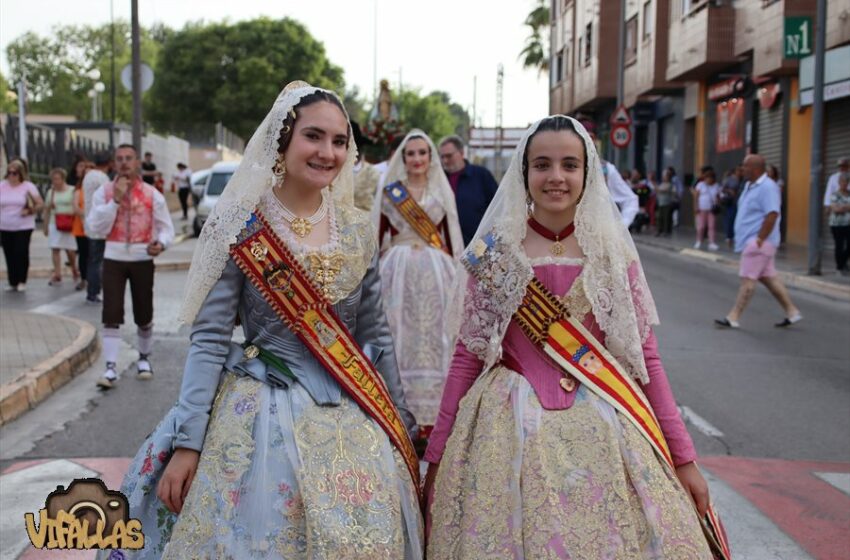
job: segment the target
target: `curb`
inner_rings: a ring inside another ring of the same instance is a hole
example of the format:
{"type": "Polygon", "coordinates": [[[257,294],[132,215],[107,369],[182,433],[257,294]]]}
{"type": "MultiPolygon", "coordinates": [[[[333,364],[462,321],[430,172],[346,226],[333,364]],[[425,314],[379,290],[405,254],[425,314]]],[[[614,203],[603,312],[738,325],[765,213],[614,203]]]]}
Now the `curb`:
{"type": "MultiPolygon", "coordinates": [[[[841,285],[821,280],[816,277],[797,274],[777,269],[777,275],[786,286],[843,301],[850,301],[850,286],[841,285]]],[[[690,248],[679,248],[659,243],[654,243],[648,240],[636,239],[634,243],[675,253],[682,256],[700,259],[711,262],[733,271],[737,271],[739,264],[736,259],[731,259],[723,255],[690,248]]]]}
{"type": "Polygon", "coordinates": [[[35,406],[83,371],[94,362],[99,354],[100,347],[96,329],[93,325],[77,319],[63,316],[62,318],[76,324],[81,328],[77,338],[68,346],[23,373],[14,381],[0,387],[0,426],[4,425],[35,406]]]}
{"type": "MultiPolygon", "coordinates": [[[[190,261],[168,261],[160,263],[155,263],[156,269],[165,271],[180,270],[188,270],[191,263],[190,261]]],[[[31,267],[28,272],[28,278],[48,278],[52,276],[53,271],[53,267],[31,267]]],[[[187,234],[176,235],[172,245],[177,245],[191,238],[192,234],[187,234]]],[[[0,280],[7,280],[7,271],[3,268],[0,272],[0,280]]],[[[67,266],[63,268],[64,273],[71,270],[67,266]]]]}

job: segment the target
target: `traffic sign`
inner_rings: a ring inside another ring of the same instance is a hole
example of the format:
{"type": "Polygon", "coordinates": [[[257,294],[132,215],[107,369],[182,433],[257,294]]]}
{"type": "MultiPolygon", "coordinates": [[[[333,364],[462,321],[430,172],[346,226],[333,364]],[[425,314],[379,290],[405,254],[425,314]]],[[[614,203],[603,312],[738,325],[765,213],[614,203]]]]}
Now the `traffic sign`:
{"type": "Polygon", "coordinates": [[[620,105],[614,112],[611,117],[610,121],[612,125],[617,126],[628,126],[632,124],[632,119],[625,105],[620,105]]]}
{"type": "Polygon", "coordinates": [[[610,134],[610,138],[613,145],[618,148],[626,148],[630,142],[632,134],[628,126],[617,125],[613,127],[610,134]]]}

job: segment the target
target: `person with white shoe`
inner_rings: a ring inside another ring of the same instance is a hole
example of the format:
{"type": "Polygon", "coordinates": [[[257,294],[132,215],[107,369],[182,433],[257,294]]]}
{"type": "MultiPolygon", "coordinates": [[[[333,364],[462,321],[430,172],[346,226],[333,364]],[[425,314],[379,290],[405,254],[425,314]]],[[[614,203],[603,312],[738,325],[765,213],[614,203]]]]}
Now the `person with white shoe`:
{"type": "Polygon", "coordinates": [[[144,182],[139,174],[140,162],[137,151],[132,145],[124,144],[116,149],[114,158],[117,175],[114,181],[104,184],[95,191],[85,229],[106,238],[102,275],[103,292],[102,333],[103,353],[106,363],[106,370],[96,384],[103,389],[111,389],[118,377],[116,365],[120,342],[120,326],[124,321],[124,302],[126,285],[129,280],[132,297],[134,321],[137,325],[138,375],[140,379],[152,379],[153,371],[149,358],[152,346],[154,257],[160,254],[174,239],[174,229],[165,199],[154,187],[144,182]]]}
{"type": "Polygon", "coordinates": [[[719,204],[721,189],[716,180],[716,174],[712,166],[705,166],[702,170],[701,179],[694,188],[694,194],[696,201],[696,240],[693,249],[700,249],[707,232],[709,242],[708,249],[712,251],[718,251],[719,247],[716,243],[715,235],[716,229],[716,216],[720,210],[719,204]]]}
{"type": "Polygon", "coordinates": [[[786,288],[777,276],[775,265],[775,254],[780,242],[781,194],[778,185],[766,174],[766,163],[763,155],[751,154],[744,159],[743,165],[746,182],[738,202],[738,209],[735,221],[735,251],[741,253],[739,274],[741,283],[734,306],[724,318],[714,320],[719,327],[740,328],[739,320],[754,293],[757,282],[761,282],[781,305],[785,313],[785,318],[774,326],[784,328],[799,322],[802,318],[800,311],[791,300],[786,288]]]}

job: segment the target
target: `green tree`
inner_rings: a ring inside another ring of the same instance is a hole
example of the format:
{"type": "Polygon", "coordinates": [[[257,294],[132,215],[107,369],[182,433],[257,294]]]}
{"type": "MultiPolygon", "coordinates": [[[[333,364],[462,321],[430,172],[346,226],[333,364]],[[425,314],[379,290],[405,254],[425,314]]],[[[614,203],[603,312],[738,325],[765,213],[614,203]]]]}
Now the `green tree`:
{"type": "MultiPolygon", "coordinates": [[[[92,70],[99,69],[106,90],[101,94],[104,120],[111,118],[111,74],[112,30],[109,23],[98,26],[74,25],[56,25],[46,38],[29,31],[11,42],[6,50],[11,69],[11,80],[17,82],[25,74],[28,87],[29,111],[39,113],[71,114],[82,120],[91,118],[91,101],[87,94],[96,81],[88,77],[92,70]]],[[[125,21],[116,21],[115,26],[115,70],[117,74],[131,60],[130,25],[125,21]]],[[[141,58],[156,71],[159,49],[158,39],[168,34],[166,28],[158,27],[154,30],[141,29],[141,58]]],[[[120,85],[120,76],[116,75],[116,121],[130,122],[132,118],[132,95],[120,85]]],[[[145,94],[143,100],[145,111],[149,102],[149,95],[145,94]]]]}
{"type": "Polygon", "coordinates": [[[404,91],[398,96],[397,103],[400,118],[406,129],[419,128],[428,134],[434,142],[438,142],[440,138],[452,134],[463,133],[463,129],[469,126],[469,117],[464,109],[456,103],[452,103],[447,93],[439,91],[433,91],[426,95],[422,95],[420,89],[409,89],[404,91]]]}
{"type": "Polygon", "coordinates": [[[548,36],[544,37],[550,24],[550,12],[545,0],[538,0],[535,6],[525,19],[524,23],[529,29],[529,35],[519,56],[524,68],[537,69],[541,75],[549,70],[548,40],[548,36]]]}
{"type": "Polygon", "coordinates": [[[0,112],[17,112],[17,107],[16,100],[17,96],[12,85],[8,83],[2,73],[0,73],[0,112]]]}
{"type": "Polygon", "coordinates": [[[260,123],[283,86],[295,79],[304,80],[314,85],[342,91],[344,84],[342,70],[327,59],[323,44],[314,38],[303,25],[289,18],[277,19],[259,18],[235,23],[189,24],[165,38],[161,54],[165,62],[158,70],[158,76],[151,92],[153,99],[150,117],[155,127],[173,132],[191,133],[197,125],[219,122],[247,140],[260,123]]]}

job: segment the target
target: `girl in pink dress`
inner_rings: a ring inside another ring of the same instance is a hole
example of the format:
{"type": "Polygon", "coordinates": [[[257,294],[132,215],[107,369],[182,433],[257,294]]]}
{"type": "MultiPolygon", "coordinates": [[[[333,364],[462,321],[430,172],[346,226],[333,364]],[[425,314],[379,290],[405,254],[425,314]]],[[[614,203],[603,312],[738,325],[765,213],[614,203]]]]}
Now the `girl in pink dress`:
{"type": "Polygon", "coordinates": [[[425,457],[429,465],[425,488],[432,517],[428,558],[568,558],[575,559],[712,558],[696,512],[703,516],[709,504],[708,486],[694,463],[696,452],[678,413],[651,328],[658,318],[635,248],[612,204],[594,145],[583,127],[574,119],[555,115],[533,125],[527,132],[474,239],[461,259],[459,300],[456,305],[458,338],[437,420],[425,457]],[[532,277],[537,277],[598,338],[646,394],[671,449],[675,469],[659,458],[649,443],[625,417],[586,386],[569,377],[528,338],[512,318],[532,277]]]}

